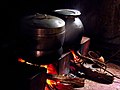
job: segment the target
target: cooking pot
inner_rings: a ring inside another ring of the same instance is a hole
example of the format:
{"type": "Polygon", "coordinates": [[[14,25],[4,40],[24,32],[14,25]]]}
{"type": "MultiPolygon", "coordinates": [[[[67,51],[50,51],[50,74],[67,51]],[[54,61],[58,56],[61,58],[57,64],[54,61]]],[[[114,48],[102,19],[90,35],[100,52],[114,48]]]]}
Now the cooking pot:
{"type": "Polygon", "coordinates": [[[84,31],[84,27],[82,21],[81,21],[79,16],[81,15],[81,12],[75,9],[56,9],[58,10],[53,10],[52,14],[55,16],[56,16],[64,20],[65,22],[65,31],[66,29],[65,34],[65,38],[63,46],[63,48],[68,49],[75,48],[73,49],[79,48],[80,42],[84,31]]]}
{"type": "Polygon", "coordinates": [[[19,51],[19,56],[25,59],[26,60],[31,61],[37,63],[45,63],[49,62],[49,63],[54,59],[56,59],[60,57],[63,51],[62,44],[63,46],[65,35],[65,23],[62,19],[55,16],[50,15],[46,14],[42,14],[36,13],[38,14],[26,16],[22,19],[20,36],[19,51]]]}

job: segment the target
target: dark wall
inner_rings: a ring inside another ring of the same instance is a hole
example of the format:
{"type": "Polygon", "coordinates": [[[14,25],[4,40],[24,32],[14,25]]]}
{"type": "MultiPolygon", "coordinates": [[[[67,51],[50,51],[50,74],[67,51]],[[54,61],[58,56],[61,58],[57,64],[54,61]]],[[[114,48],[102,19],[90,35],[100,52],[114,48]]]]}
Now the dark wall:
{"type": "Polygon", "coordinates": [[[7,10],[7,15],[6,13],[5,17],[7,20],[5,22],[6,29],[1,31],[2,33],[1,35],[3,39],[2,40],[3,43],[7,45],[8,46],[3,45],[2,47],[10,47],[7,44],[8,42],[10,46],[11,44],[10,48],[13,47],[13,49],[16,45],[17,38],[16,38],[19,34],[20,26],[20,22],[21,18],[27,15],[38,13],[48,13],[55,9],[66,8],[70,8],[77,9],[81,12],[81,16],[80,17],[84,25],[85,29],[85,31],[86,35],[91,36],[89,37],[96,35],[98,31],[96,32],[95,30],[98,23],[96,23],[97,15],[99,7],[102,1],[102,0],[70,0],[51,0],[53,1],[47,0],[11,0],[13,1],[8,1],[7,5],[6,2],[4,7],[5,9],[4,11],[6,12],[7,10]],[[92,33],[93,32],[95,33],[92,33]]]}
{"type": "MultiPolygon", "coordinates": [[[[20,22],[21,18],[27,15],[38,13],[48,13],[55,9],[66,8],[71,8],[79,10],[81,13],[80,18],[82,21],[84,25],[85,31],[85,35],[91,38],[92,42],[91,44],[93,45],[92,48],[97,48],[95,49],[101,48],[98,50],[102,50],[102,52],[107,49],[107,45],[110,45],[110,49],[112,46],[114,50],[115,45],[119,46],[120,44],[118,43],[120,39],[118,38],[120,37],[119,33],[120,13],[119,14],[120,6],[120,2],[119,0],[113,1],[115,0],[105,0],[107,1],[101,0],[8,0],[10,1],[5,2],[3,6],[2,5],[3,12],[2,14],[4,18],[3,19],[4,26],[2,30],[0,31],[1,43],[0,47],[1,47],[3,51],[2,53],[6,56],[6,52],[8,55],[12,54],[16,54],[15,51],[15,49],[17,41],[17,37],[19,34],[20,26],[20,22]]],[[[110,55],[112,54],[107,54],[110,55]]]]}
{"type": "MultiPolygon", "coordinates": [[[[4,24],[5,25],[3,29],[3,30],[0,31],[1,33],[0,35],[2,39],[1,40],[1,46],[5,56],[7,51],[8,55],[10,54],[16,54],[15,51],[15,49],[17,41],[17,37],[19,34],[20,26],[20,22],[21,18],[27,15],[38,13],[48,13],[55,9],[65,8],[69,8],[78,9],[81,13],[80,18],[82,21],[84,25],[85,31],[85,35],[89,36],[92,40],[93,45],[97,48],[99,47],[99,43],[98,41],[102,41],[100,43],[102,43],[103,38],[100,38],[104,36],[103,35],[105,29],[107,30],[108,28],[103,28],[106,27],[105,24],[102,23],[106,20],[107,20],[108,23],[110,19],[106,19],[108,13],[110,17],[110,14],[112,17],[112,9],[110,8],[106,8],[106,6],[108,6],[110,7],[109,1],[99,0],[8,0],[10,1],[5,2],[3,6],[2,5],[3,11],[2,15],[6,18],[4,20],[3,18],[4,24]],[[109,10],[111,11],[108,11],[109,10]]],[[[111,0],[110,2],[113,1],[115,0],[111,0]]],[[[118,3],[114,4],[115,5],[118,3]]],[[[115,23],[114,24],[115,26],[115,23]]]]}
{"type": "Polygon", "coordinates": [[[96,28],[94,27],[96,32],[98,33],[98,35],[96,34],[97,36],[92,40],[93,42],[91,43],[95,45],[91,45],[95,47],[92,47],[97,49],[95,50],[99,50],[106,59],[107,60],[115,62],[117,62],[117,64],[120,64],[120,0],[104,0],[101,4],[98,11],[100,12],[97,15],[98,20],[96,22],[98,23],[96,28]]]}
{"type": "Polygon", "coordinates": [[[10,84],[12,90],[15,88],[15,90],[20,90],[18,89],[21,84],[24,84],[21,82],[23,82],[21,78],[21,73],[24,73],[21,71],[25,69],[18,67],[19,66],[17,62],[16,52],[17,42],[20,42],[17,40],[17,36],[19,35],[20,26],[20,22],[21,18],[27,15],[38,13],[48,13],[55,9],[66,8],[71,8],[80,10],[81,14],[81,16],[80,17],[83,22],[86,31],[86,35],[91,36],[93,35],[89,34],[92,32],[90,31],[95,31],[94,26],[95,28],[96,18],[97,12],[99,5],[102,0],[8,0],[6,3],[6,0],[4,4],[2,7],[3,11],[2,15],[3,15],[4,28],[1,30],[0,31],[1,42],[0,47],[2,50],[0,51],[2,54],[1,56],[5,59],[1,60],[3,61],[5,65],[2,67],[7,69],[5,69],[6,78],[5,78],[8,82],[4,84],[8,85],[10,84]],[[13,79],[14,77],[14,81],[13,79]]]}
{"type": "Polygon", "coordinates": [[[14,37],[18,35],[20,33],[18,33],[20,26],[19,27],[21,18],[25,16],[26,15],[28,15],[38,13],[48,13],[55,9],[66,8],[71,8],[79,10],[81,12],[81,16],[80,17],[83,23],[85,28],[85,32],[88,36],[92,36],[96,35],[98,31],[96,33],[97,25],[100,23],[98,22],[97,21],[98,18],[97,18],[99,11],[99,6],[101,5],[102,1],[103,0],[51,0],[53,1],[47,0],[11,0],[13,1],[8,1],[8,6],[6,6],[7,8],[7,16],[8,20],[6,24],[8,24],[9,28],[10,29],[8,29],[3,32],[7,35],[5,36],[4,35],[2,36],[6,39],[6,36],[9,37],[9,39],[15,39],[14,37]],[[92,33],[93,32],[95,33],[92,33]],[[16,33],[18,34],[15,34],[16,33]]]}
{"type": "MultiPolygon", "coordinates": [[[[112,31],[116,25],[120,24],[119,19],[120,13],[116,12],[113,14],[115,10],[119,11],[120,9],[120,7],[119,0],[115,0],[114,4],[112,3],[114,0],[8,0],[10,1],[5,2],[3,6],[2,7],[3,11],[2,16],[3,14],[3,18],[1,18],[4,24],[3,29],[0,30],[1,43],[0,46],[2,55],[1,56],[5,59],[1,61],[3,61],[8,62],[4,64],[6,64],[7,65],[2,68],[4,68],[7,66],[9,67],[6,69],[7,73],[6,75],[8,75],[8,72],[11,77],[9,81],[12,81],[12,77],[13,79],[16,75],[16,71],[18,70],[16,66],[17,66],[16,61],[17,63],[16,56],[16,49],[17,37],[19,34],[20,26],[20,22],[21,18],[27,15],[38,13],[48,13],[55,9],[66,8],[71,8],[80,10],[81,14],[81,16],[80,17],[84,25],[85,31],[85,35],[91,38],[91,49],[98,50],[100,50],[103,54],[105,49],[106,50],[106,56],[109,57],[111,56],[111,53],[109,53],[108,52],[111,52],[110,48],[113,47],[112,49],[114,49],[116,46],[120,46],[120,44],[113,44],[114,40],[116,37],[116,36],[112,38],[108,38],[106,37],[110,35],[106,32],[112,31]],[[112,43],[107,42],[108,40],[112,42],[112,43]],[[110,22],[116,22],[114,23],[108,23],[110,22]],[[112,25],[114,26],[112,27],[108,27],[112,25]],[[114,17],[114,20],[112,19],[110,19],[114,17]],[[111,7],[112,4],[113,10],[111,7]],[[106,23],[105,23],[107,20],[107,26],[106,23]],[[106,16],[110,16],[109,18],[106,16]],[[108,44],[109,45],[109,49],[108,48],[108,44]],[[118,18],[118,20],[116,19],[115,18],[118,18]],[[104,34],[105,36],[105,37],[103,36],[104,34]],[[107,50],[109,50],[109,51],[107,52],[107,50]]],[[[117,41],[114,42],[120,42],[119,36],[120,34],[118,34],[120,29],[118,25],[116,29],[115,27],[116,33],[115,30],[113,35],[117,34],[117,41]]],[[[113,52],[114,54],[116,50],[113,52]]],[[[118,50],[119,47],[117,49],[118,50]]]]}

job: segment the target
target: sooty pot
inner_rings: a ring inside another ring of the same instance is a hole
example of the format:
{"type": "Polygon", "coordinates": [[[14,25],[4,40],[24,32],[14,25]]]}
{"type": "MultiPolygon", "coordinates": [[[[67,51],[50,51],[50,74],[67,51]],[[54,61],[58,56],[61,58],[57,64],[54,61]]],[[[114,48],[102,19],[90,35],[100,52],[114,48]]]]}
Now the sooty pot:
{"type": "Polygon", "coordinates": [[[63,51],[63,49],[62,47],[64,42],[65,34],[65,23],[62,19],[55,16],[50,15],[46,14],[38,14],[38,13],[34,15],[25,16],[21,21],[21,29],[20,34],[21,32],[19,39],[19,45],[18,52],[19,57],[21,57],[26,60],[29,61],[37,63],[45,63],[50,62],[55,59],[60,57],[63,51]]]}
{"type": "Polygon", "coordinates": [[[65,34],[65,38],[64,42],[63,47],[69,49],[74,48],[74,49],[78,47],[79,47],[82,36],[84,31],[84,27],[82,21],[81,21],[79,16],[81,15],[81,12],[77,10],[73,9],[58,9],[53,11],[53,15],[57,16],[58,17],[59,17],[65,21],[65,31],[66,29],[65,34]]]}

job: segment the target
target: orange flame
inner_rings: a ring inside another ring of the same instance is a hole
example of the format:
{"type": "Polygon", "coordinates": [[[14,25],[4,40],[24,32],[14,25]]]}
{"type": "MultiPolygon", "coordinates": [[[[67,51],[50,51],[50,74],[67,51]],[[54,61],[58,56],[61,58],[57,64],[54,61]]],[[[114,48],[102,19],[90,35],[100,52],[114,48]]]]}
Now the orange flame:
{"type": "Polygon", "coordinates": [[[23,63],[25,62],[26,61],[21,58],[18,58],[18,61],[22,63],[23,63]]]}
{"type": "MultiPolygon", "coordinates": [[[[40,67],[45,67],[47,69],[47,73],[52,74],[57,74],[57,71],[53,64],[50,64],[46,65],[40,65],[40,67]]],[[[60,83],[59,79],[58,81],[56,80],[52,80],[48,79],[46,80],[47,84],[48,84],[52,87],[60,83]]],[[[18,62],[29,64],[31,65],[38,66],[38,65],[30,63],[31,62],[27,62],[21,58],[18,58],[18,62]]],[[[45,90],[49,90],[46,86],[45,89],[45,90]]]]}
{"type": "Polygon", "coordinates": [[[57,74],[57,72],[53,64],[50,64],[46,65],[40,65],[40,67],[44,67],[47,68],[47,73],[52,74],[57,74]]]}
{"type": "MultiPolygon", "coordinates": [[[[47,68],[47,73],[52,74],[57,74],[57,72],[53,64],[50,64],[46,65],[40,65],[40,67],[44,67],[47,68]]],[[[48,85],[50,85],[52,87],[58,84],[60,82],[58,81],[47,79],[46,81],[48,85]]],[[[48,90],[47,86],[45,89],[46,90],[48,90]]]]}
{"type": "Polygon", "coordinates": [[[83,59],[81,59],[75,54],[74,50],[70,50],[73,56],[75,64],[76,63],[83,61],[81,60],[83,59]]]}
{"type": "Polygon", "coordinates": [[[40,67],[43,67],[47,69],[47,65],[40,65],[40,67]]]}
{"type": "Polygon", "coordinates": [[[75,56],[75,53],[72,49],[71,52],[72,54],[75,60],[76,59],[78,58],[76,54],[75,56]]]}

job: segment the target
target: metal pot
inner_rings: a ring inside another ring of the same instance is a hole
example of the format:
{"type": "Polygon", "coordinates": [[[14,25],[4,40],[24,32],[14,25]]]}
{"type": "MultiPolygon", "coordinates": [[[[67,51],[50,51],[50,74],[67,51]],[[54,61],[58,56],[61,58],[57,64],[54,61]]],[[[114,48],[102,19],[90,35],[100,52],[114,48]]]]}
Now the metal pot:
{"type": "Polygon", "coordinates": [[[21,37],[20,35],[21,41],[20,39],[21,43],[19,45],[20,48],[19,49],[20,53],[18,54],[21,55],[20,57],[24,58],[30,61],[32,58],[32,62],[34,62],[35,60],[36,63],[47,62],[51,61],[54,57],[55,59],[60,57],[63,51],[62,44],[63,46],[65,34],[65,22],[61,19],[57,17],[51,15],[43,14],[34,14],[36,15],[32,15],[24,17],[22,21],[21,28],[21,37]]]}
{"type": "Polygon", "coordinates": [[[77,46],[79,47],[80,43],[84,30],[84,28],[82,22],[79,17],[81,15],[80,11],[73,9],[58,9],[53,11],[53,15],[59,17],[65,21],[65,30],[66,30],[65,34],[65,38],[63,46],[64,47],[67,49],[74,48],[74,49],[78,47],[77,46]]]}

